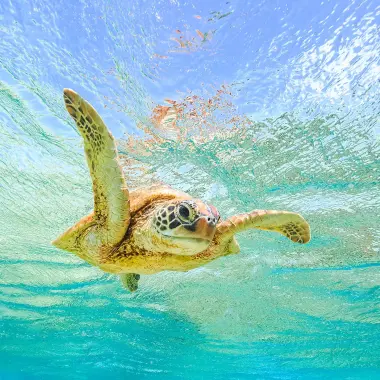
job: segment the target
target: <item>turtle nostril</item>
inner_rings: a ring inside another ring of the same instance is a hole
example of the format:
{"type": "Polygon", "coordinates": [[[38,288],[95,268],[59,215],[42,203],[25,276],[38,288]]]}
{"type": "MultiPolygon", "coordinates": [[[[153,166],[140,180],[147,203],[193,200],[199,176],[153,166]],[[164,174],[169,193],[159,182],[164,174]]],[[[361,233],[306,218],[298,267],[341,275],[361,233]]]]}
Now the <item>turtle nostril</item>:
{"type": "Polygon", "coordinates": [[[216,221],[215,218],[209,217],[207,217],[207,221],[209,225],[216,225],[216,221]]]}

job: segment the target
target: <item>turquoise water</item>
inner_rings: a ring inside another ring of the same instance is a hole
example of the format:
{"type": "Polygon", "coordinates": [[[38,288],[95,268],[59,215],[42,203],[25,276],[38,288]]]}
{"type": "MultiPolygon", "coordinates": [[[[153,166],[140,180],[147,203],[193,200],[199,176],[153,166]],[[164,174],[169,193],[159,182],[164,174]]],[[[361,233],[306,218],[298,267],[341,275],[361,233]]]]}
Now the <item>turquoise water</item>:
{"type": "Polygon", "coordinates": [[[90,378],[293,379],[380,379],[380,189],[379,166],[380,62],[379,4],[375,1],[189,1],[13,1],[0,1],[0,379],[90,378]],[[254,209],[283,209],[301,213],[310,222],[313,240],[305,246],[295,245],[281,236],[254,230],[238,236],[242,253],[221,259],[188,273],[165,272],[141,278],[139,291],[130,295],[121,287],[119,279],[86,264],[76,257],[51,246],[50,241],[92,209],[92,193],[81,141],[63,104],[62,88],[72,87],[96,107],[118,140],[129,187],[164,182],[215,204],[224,217],[254,209]],[[185,108],[175,127],[158,128],[149,117],[156,105],[170,105],[165,99],[172,99],[185,108]]]}

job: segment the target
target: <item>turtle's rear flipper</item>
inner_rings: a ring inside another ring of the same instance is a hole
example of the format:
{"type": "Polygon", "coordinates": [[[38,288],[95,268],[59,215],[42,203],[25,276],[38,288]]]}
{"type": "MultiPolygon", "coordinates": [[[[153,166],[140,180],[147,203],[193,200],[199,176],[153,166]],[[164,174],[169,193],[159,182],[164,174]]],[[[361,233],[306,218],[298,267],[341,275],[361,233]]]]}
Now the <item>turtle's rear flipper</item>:
{"type": "Polygon", "coordinates": [[[132,292],[136,291],[138,288],[138,282],[140,278],[140,275],[138,274],[132,273],[128,273],[126,274],[121,274],[120,277],[122,283],[125,288],[132,292]]]}

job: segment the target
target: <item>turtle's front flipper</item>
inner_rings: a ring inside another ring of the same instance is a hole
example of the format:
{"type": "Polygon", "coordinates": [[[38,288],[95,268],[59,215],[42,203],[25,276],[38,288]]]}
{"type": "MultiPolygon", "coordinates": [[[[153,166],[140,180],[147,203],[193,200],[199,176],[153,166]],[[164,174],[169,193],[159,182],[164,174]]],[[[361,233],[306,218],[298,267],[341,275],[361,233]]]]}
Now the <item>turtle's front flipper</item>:
{"type": "MultiPolygon", "coordinates": [[[[66,108],[76,123],[78,129],[83,138],[86,158],[92,180],[94,197],[94,214],[90,223],[95,226],[95,238],[100,244],[109,246],[119,243],[125,235],[130,219],[129,196],[122,170],[119,165],[116,145],[113,137],[99,115],[91,105],[72,90],[64,89],[64,99],[66,108]]],[[[69,230],[58,238],[54,243],[56,246],[68,249],[83,232],[78,229],[78,225],[69,230]]],[[[84,222],[84,227],[88,226],[84,222]]]]}
{"type": "Polygon", "coordinates": [[[252,228],[276,232],[285,236],[294,242],[301,243],[308,243],[311,237],[309,224],[298,214],[285,211],[263,210],[255,210],[250,213],[233,216],[227,220],[218,225],[216,235],[221,240],[229,241],[236,233],[252,228]]]}
{"type": "Polygon", "coordinates": [[[132,292],[136,291],[138,288],[138,282],[140,278],[140,274],[128,273],[126,274],[121,274],[120,277],[122,283],[125,288],[132,292]]]}

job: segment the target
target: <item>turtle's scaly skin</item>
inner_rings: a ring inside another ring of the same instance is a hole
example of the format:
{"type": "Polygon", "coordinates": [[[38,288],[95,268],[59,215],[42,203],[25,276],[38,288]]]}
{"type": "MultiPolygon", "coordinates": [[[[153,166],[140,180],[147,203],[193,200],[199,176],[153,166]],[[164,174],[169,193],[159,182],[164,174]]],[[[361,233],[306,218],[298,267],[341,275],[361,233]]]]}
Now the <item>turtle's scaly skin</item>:
{"type": "MultiPolygon", "coordinates": [[[[170,250],[182,249],[174,242],[165,240],[153,234],[153,249],[149,250],[139,244],[142,236],[149,242],[150,232],[154,232],[151,223],[154,214],[157,209],[161,210],[170,207],[179,201],[192,199],[190,195],[165,187],[155,187],[147,189],[141,189],[130,192],[131,216],[131,222],[121,242],[115,246],[100,245],[96,248],[91,245],[91,239],[85,237],[93,233],[94,223],[94,215],[92,214],[82,219],[78,224],[67,231],[52,243],[56,246],[74,253],[91,264],[98,266],[104,271],[115,274],[128,273],[153,274],[164,270],[181,271],[187,271],[207,263],[220,256],[235,252],[228,252],[229,240],[220,245],[215,237],[205,250],[197,254],[189,255],[171,254],[170,250]],[[67,243],[67,237],[75,232],[76,238],[67,243]],[[82,229],[82,225],[88,225],[87,229],[82,229]],[[82,231],[78,237],[77,231],[82,231]]],[[[232,236],[229,241],[234,241],[232,236]]]]}
{"type": "Polygon", "coordinates": [[[139,274],[151,274],[166,270],[177,271],[187,271],[206,264],[219,257],[239,252],[239,247],[234,237],[236,233],[251,228],[277,232],[298,243],[307,243],[310,239],[310,227],[300,215],[286,211],[260,210],[234,216],[222,222],[215,207],[193,198],[188,194],[163,186],[140,189],[129,193],[125,183],[124,176],[118,162],[118,156],[114,139],[102,120],[93,107],[72,90],[65,89],[64,98],[67,110],[74,119],[83,138],[86,157],[93,183],[94,201],[94,212],[82,219],[53,242],[56,247],[69,251],[107,272],[121,275],[123,284],[132,291],[136,290],[139,274]]]}

